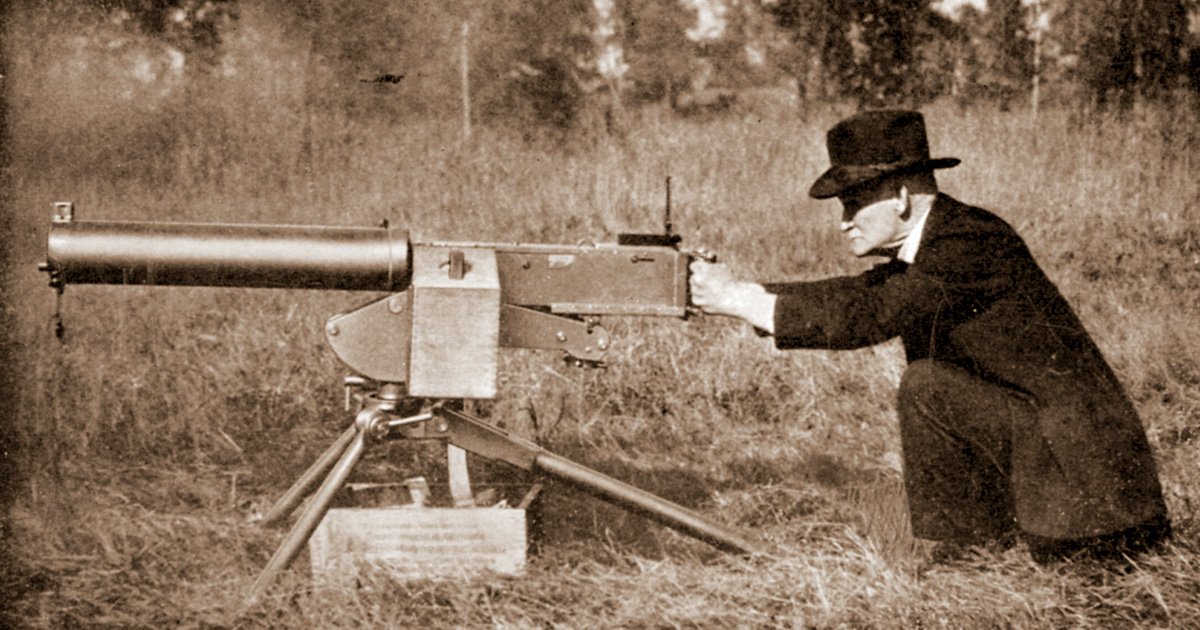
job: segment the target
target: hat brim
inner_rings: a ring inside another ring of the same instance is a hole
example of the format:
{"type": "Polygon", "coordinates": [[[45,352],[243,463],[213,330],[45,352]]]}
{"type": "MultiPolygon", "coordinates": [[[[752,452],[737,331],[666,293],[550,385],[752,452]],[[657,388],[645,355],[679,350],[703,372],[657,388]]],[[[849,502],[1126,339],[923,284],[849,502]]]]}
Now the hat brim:
{"type": "Polygon", "coordinates": [[[841,165],[833,167],[820,176],[810,189],[809,196],[816,199],[825,199],[835,197],[851,189],[860,187],[887,176],[927,171],[954,167],[962,162],[956,158],[917,159],[917,161],[875,165],[841,165]]]}

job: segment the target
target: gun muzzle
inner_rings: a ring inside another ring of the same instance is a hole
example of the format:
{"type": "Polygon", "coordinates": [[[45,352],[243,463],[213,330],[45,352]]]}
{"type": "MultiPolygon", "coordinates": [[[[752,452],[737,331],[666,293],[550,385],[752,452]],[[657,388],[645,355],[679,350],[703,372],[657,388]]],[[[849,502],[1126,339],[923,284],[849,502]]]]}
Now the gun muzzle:
{"type": "Polygon", "coordinates": [[[407,233],[385,227],[374,228],[135,222],[77,221],[67,212],[54,220],[49,232],[47,261],[41,268],[51,273],[51,284],[60,287],[66,284],[109,284],[316,289],[366,291],[402,291],[408,287],[411,275],[411,256],[407,233]]]}

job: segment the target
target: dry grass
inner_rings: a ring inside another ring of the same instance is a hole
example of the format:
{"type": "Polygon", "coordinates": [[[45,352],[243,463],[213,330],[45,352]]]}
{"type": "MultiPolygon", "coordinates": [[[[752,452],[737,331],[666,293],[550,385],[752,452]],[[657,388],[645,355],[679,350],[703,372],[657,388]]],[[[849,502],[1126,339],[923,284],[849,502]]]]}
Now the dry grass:
{"type": "MultiPolygon", "coordinates": [[[[239,627],[786,628],[1188,628],[1200,622],[1200,534],[1193,516],[1200,503],[1196,426],[1200,419],[1200,235],[1195,118],[1185,111],[1145,111],[1122,120],[1077,120],[1068,112],[1048,112],[1035,124],[1022,114],[935,107],[927,111],[935,153],[965,160],[941,178],[949,193],[997,210],[1015,224],[1081,315],[1135,398],[1156,451],[1179,536],[1165,552],[1113,573],[1094,566],[1036,567],[1022,548],[933,567],[907,528],[891,399],[904,362],[894,344],[856,352],[777,352],[740,325],[718,320],[606,322],[617,341],[606,372],[570,370],[545,353],[514,352],[504,355],[501,393],[481,413],[561,453],[763,537],[773,549],[765,558],[737,559],[564,489],[550,489],[545,510],[547,542],[525,577],[403,584],[377,574],[353,592],[313,591],[302,559],[254,614],[236,621],[230,615],[281,536],[245,520],[270,502],[350,420],[340,410],[340,368],[319,336],[325,317],[361,302],[364,296],[290,291],[69,287],[64,299],[65,343],[50,334],[53,296],[37,273],[51,201],[74,199],[83,218],[370,225],[385,217],[421,238],[567,242],[657,228],[663,202],[662,179],[671,174],[677,226],[688,244],[712,248],[748,278],[815,277],[860,269],[836,245],[832,207],[805,198],[806,185],[824,168],[823,132],[843,111],[809,112],[806,122],[777,111],[744,111],[730,118],[692,124],[648,114],[620,141],[587,139],[561,149],[532,145],[506,130],[477,128],[472,143],[462,143],[454,126],[431,121],[385,122],[303,107],[303,72],[260,82],[290,50],[266,17],[249,14],[243,76],[124,116],[116,95],[84,126],[69,106],[104,86],[74,85],[52,100],[55,40],[46,23],[14,35],[5,45],[21,50],[13,75],[16,166],[11,173],[8,295],[20,388],[9,398],[22,472],[5,530],[9,556],[0,584],[4,624],[35,628],[239,627]]],[[[401,444],[374,452],[360,476],[443,475],[431,454],[401,444]]],[[[482,475],[502,472],[475,461],[482,475]]]]}

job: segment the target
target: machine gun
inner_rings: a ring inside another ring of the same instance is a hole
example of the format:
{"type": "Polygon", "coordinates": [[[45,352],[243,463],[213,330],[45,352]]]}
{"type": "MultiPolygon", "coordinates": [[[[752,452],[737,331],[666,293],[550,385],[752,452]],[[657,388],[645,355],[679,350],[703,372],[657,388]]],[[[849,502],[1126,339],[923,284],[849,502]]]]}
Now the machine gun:
{"type": "Polygon", "coordinates": [[[67,284],[103,284],[281,288],[387,292],[387,296],[327,320],[324,333],[336,356],[357,374],[347,379],[348,396],[353,387],[361,406],[352,424],[267,512],[264,522],[277,522],[291,513],[311,491],[312,498],[250,590],[252,601],[297,554],[322,520],[332,499],[368,447],[388,439],[439,439],[470,452],[560,480],[731,553],[753,553],[760,545],[681,506],[552,453],[461,411],[458,401],[496,396],[499,347],[558,349],[577,365],[601,365],[610,346],[610,337],[598,319],[608,315],[685,317],[689,314],[688,265],[695,253],[679,249],[679,238],[670,232],[669,203],[665,233],[622,235],[616,244],[413,243],[404,231],[392,227],[358,228],[143,222],[79,221],[71,203],[58,203],[49,233],[47,260],[41,267],[60,294],[67,284]]]}

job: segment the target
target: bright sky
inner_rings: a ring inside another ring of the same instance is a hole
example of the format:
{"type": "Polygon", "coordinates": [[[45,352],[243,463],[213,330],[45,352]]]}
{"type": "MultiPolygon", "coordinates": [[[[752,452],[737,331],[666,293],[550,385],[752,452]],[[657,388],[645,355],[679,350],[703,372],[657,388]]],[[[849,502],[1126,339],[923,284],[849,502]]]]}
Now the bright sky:
{"type": "Polygon", "coordinates": [[[931,4],[934,9],[952,18],[957,18],[962,8],[968,4],[980,11],[986,11],[987,4],[987,0],[936,0],[931,4]]]}
{"type": "MultiPolygon", "coordinates": [[[[730,0],[680,0],[683,4],[697,13],[697,24],[687,32],[688,37],[694,41],[717,38],[722,35],[727,23],[726,14],[730,0]]],[[[956,20],[963,6],[971,5],[980,11],[986,11],[987,0],[932,0],[931,5],[934,9],[956,20]]],[[[1022,0],[1027,3],[1032,0],[1022,0]]]]}
{"type": "Polygon", "coordinates": [[[726,26],[726,13],[727,9],[723,0],[682,0],[684,5],[697,12],[697,24],[686,32],[687,36],[694,41],[717,38],[722,35],[726,26]]]}
{"type": "MultiPolygon", "coordinates": [[[[683,4],[697,13],[697,24],[687,32],[688,37],[695,41],[717,38],[722,35],[727,23],[726,14],[728,5],[732,0],[680,0],[683,4]]],[[[987,0],[931,0],[930,6],[934,9],[953,19],[957,19],[964,7],[971,6],[984,13],[987,9],[987,0]]],[[[1022,4],[1029,5],[1033,4],[1037,0],[1022,0],[1022,4]]],[[[761,0],[768,3],[774,0],[761,0]]]]}

